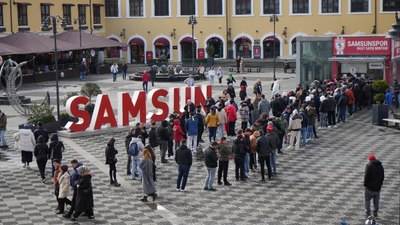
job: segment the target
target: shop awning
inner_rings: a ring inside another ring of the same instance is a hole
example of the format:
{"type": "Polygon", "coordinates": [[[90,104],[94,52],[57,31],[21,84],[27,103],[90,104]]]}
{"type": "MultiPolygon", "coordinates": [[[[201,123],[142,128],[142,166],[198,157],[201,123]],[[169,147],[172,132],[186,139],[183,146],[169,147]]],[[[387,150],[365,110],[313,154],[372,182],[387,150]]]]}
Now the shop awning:
{"type": "Polygon", "coordinates": [[[186,38],[182,39],[180,43],[191,43],[192,42],[192,38],[190,37],[184,37],[186,38]]]}
{"type": "Polygon", "coordinates": [[[0,43],[0,56],[6,55],[10,55],[21,54],[19,53],[24,51],[23,50],[16,47],[12,46],[2,43],[0,43]]]}
{"type": "Polygon", "coordinates": [[[362,62],[368,63],[369,62],[385,62],[386,58],[384,57],[353,57],[349,56],[351,57],[333,57],[329,58],[329,61],[335,61],[343,63],[347,63],[362,62]]]}
{"type": "MultiPolygon", "coordinates": [[[[170,45],[169,41],[165,38],[158,38],[154,43],[154,45],[170,46],[168,45],[170,45]]],[[[191,37],[189,41],[190,43],[191,41],[191,37]]]]}
{"type": "Polygon", "coordinates": [[[263,40],[263,42],[274,41],[274,38],[275,40],[275,42],[279,42],[279,38],[278,40],[275,36],[275,38],[273,36],[270,36],[266,38],[263,40]]]}
{"type": "MultiPolygon", "coordinates": [[[[54,39],[49,37],[29,32],[19,32],[0,38],[0,43],[6,44],[20,49],[20,51],[14,54],[26,54],[45,53],[54,52],[54,39]]],[[[61,40],[57,42],[57,47],[58,51],[65,51],[76,50],[80,48],[79,45],[75,45],[61,40]]]]}
{"type": "Polygon", "coordinates": [[[136,38],[132,39],[129,43],[131,45],[144,45],[144,41],[142,39],[138,38],[136,38]]]}
{"type": "Polygon", "coordinates": [[[82,31],[80,32],[76,30],[69,30],[71,31],[66,31],[57,35],[57,40],[59,40],[67,42],[76,45],[80,46],[80,36],[81,34],[82,48],[83,49],[96,49],[100,48],[117,47],[127,47],[127,45],[123,43],[110,39],[103,37],[98,36],[82,31]]]}

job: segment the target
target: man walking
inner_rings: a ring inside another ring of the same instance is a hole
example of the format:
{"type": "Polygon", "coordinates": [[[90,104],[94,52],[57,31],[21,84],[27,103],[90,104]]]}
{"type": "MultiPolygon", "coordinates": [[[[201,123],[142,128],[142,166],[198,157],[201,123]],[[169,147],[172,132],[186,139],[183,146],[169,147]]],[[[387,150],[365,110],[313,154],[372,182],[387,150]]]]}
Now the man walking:
{"type": "Polygon", "coordinates": [[[175,156],[175,160],[178,165],[178,172],[177,187],[177,191],[187,192],[186,185],[188,176],[190,168],[192,164],[192,153],[188,147],[187,146],[187,142],[184,138],[181,142],[181,146],[176,150],[175,156]]]}
{"type": "Polygon", "coordinates": [[[384,169],[381,161],[377,160],[374,154],[370,154],[368,158],[369,162],[366,166],[364,179],[365,193],[365,199],[366,217],[369,217],[371,215],[370,204],[371,199],[373,199],[374,207],[373,216],[378,218],[379,203],[381,187],[383,183],[384,179],[384,169]]]}
{"type": "Polygon", "coordinates": [[[110,70],[113,75],[113,82],[116,82],[118,70],[118,65],[115,61],[114,63],[110,68],[110,70]]]}
{"type": "Polygon", "coordinates": [[[205,164],[207,168],[207,176],[205,180],[204,189],[205,190],[212,191],[216,191],[218,190],[213,187],[213,183],[215,176],[217,165],[218,158],[217,155],[216,149],[218,144],[216,143],[218,142],[212,142],[209,148],[204,152],[205,159],[205,164]]]}

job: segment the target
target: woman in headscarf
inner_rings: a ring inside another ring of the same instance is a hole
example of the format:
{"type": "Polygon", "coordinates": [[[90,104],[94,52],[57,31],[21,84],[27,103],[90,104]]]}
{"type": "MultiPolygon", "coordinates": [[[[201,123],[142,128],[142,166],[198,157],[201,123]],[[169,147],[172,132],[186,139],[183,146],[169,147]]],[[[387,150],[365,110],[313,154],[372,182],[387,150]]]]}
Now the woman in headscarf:
{"type": "Polygon", "coordinates": [[[153,200],[154,202],[157,196],[153,177],[154,173],[154,165],[150,151],[146,148],[142,151],[142,160],[139,165],[142,171],[142,185],[144,194],[145,194],[143,198],[139,199],[143,202],[148,202],[147,197],[149,196],[153,196],[153,200]]]}
{"type": "Polygon", "coordinates": [[[84,211],[90,220],[95,218],[93,214],[93,196],[92,185],[91,180],[92,176],[91,172],[88,168],[84,166],[80,166],[77,170],[80,177],[77,184],[77,197],[75,205],[75,213],[74,213],[72,218],[70,219],[73,221],[77,221],[77,219],[84,211]]]}

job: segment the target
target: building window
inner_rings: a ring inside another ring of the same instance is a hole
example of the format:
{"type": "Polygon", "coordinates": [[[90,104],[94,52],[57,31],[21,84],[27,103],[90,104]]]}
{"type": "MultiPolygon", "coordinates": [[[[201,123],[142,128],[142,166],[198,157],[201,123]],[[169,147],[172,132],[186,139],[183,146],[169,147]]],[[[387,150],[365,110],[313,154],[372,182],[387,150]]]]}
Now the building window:
{"type": "Polygon", "coordinates": [[[78,16],[81,20],[81,25],[86,25],[86,5],[78,5],[78,16]]]}
{"type": "Polygon", "coordinates": [[[105,0],[105,16],[108,17],[119,17],[119,7],[118,0],[105,0]]]}
{"type": "Polygon", "coordinates": [[[3,27],[4,25],[4,19],[3,16],[4,18],[3,11],[3,5],[0,5],[0,27],[3,27]]]}
{"type": "Polygon", "coordinates": [[[72,24],[71,11],[71,5],[64,4],[63,7],[63,18],[64,18],[66,23],[68,24],[66,25],[70,25],[72,24]]]}
{"type": "Polygon", "coordinates": [[[27,5],[18,4],[18,26],[28,26],[28,18],[27,9],[27,5]]]}
{"type": "Polygon", "coordinates": [[[310,13],[309,10],[309,0],[292,0],[292,13],[295,14],[306,14],[310,13]]]}
{"type": "Polygon", "coordinates": [[[93,5],[93,23],[96,24],[101,24],[101,14],[100,7],[102,6],[98,5],[93,5]]]}
{"type": "Polygon", "coordinates": [[[207,15],[223,15],[223,1],[221,0],[207,0],[207,15]]]}
{"type": "Polygon", "coordinates": [[[180,0],[180,9],[181,15],[196,15],[195,6],[195,0],[180,0]]]}
{"type": "Polygon", "coordinates": [[[50,15],[50,5],[47,5],[41,4],[41,21],[42,25],[45,19],[46,20],[50,15]]]}
{"type": "Polygon", "coordinates": [[[252,4],[252,0],[236,0],[236,9],[235,14],[238,15],[247,15],[251,14],[252,7],[251,2],[252,4]]]}
{"type": "Polygon", "coordinates": [[[398,0],[383,0],[383,6],[382,10],[383,12],[387,12],[400,11],[400,1],[398,0]]]}
{"type": "Polygon", "coordinates": [[[129,0],[129,16],[132,17],[142,17],[144,14],[144,5],[143,0],[129,0]]]}
{"type": "Polygon", "coordinates": [[[351,12],[354,13],[358,13],[369,12],[369,0],[351,0],[351,12]]]}
{"type": "Polygon", "coordinates": [[[263,0],[263,14],[274,14],[274,6],[275,8],[275,14],[279,14],[280,11],[279,0],[263,0]]]}
{"type": "Polygon", "coordinates": [[[339,13],[339,0],[322,0],[321,3],[321,12],[324,13],[339,13]]]}
{"type": "Polygon", "coordinates": [[[154,15],[157,16],[169,16],[169,0],[154,0],[154,15]]]}

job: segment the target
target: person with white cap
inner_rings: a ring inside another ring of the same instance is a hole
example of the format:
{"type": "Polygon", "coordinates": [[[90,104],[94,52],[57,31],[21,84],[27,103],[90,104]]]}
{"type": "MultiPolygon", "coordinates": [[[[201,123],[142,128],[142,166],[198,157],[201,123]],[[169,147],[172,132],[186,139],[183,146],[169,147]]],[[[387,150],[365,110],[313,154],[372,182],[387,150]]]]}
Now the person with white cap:
{"type": "Polygon", "coordinates": [[[379,206],[380,194],[381,189],[384,179],[384,169],[381,161],[377,160],[375,154],[370,154],[368,157],[369,162],[366,166],[364,179],[365,193],[365,199],[366,217],[372,216],[371,215],[370,202],[373,198],[374,207],[373,216],[378,217],[379,206]]]}
{"type": "Polygon", "coordinates": [[[327,127],[327,120],[328,106],[328,102],[325,100],[327,99],[323,94],[320,98],[320,102],[321,102],[319,109],[320,113],[320,127],[317,129],[326,129],[327,127]]]}
{"type": "Polygon", "coordinates": [[[289,121],[288,131],[290,132],[290,139],[289,146],[287,149],[287,150],[291,150],[293,148],[295,137],[296,139],[296,143],[295,150],[299,150],[300,146],[300,132],[302,125],[302,120],[303,120],[302,116],[300,116],[297,109],[296,108],[293,112],[293,114],[289,121]]]}

